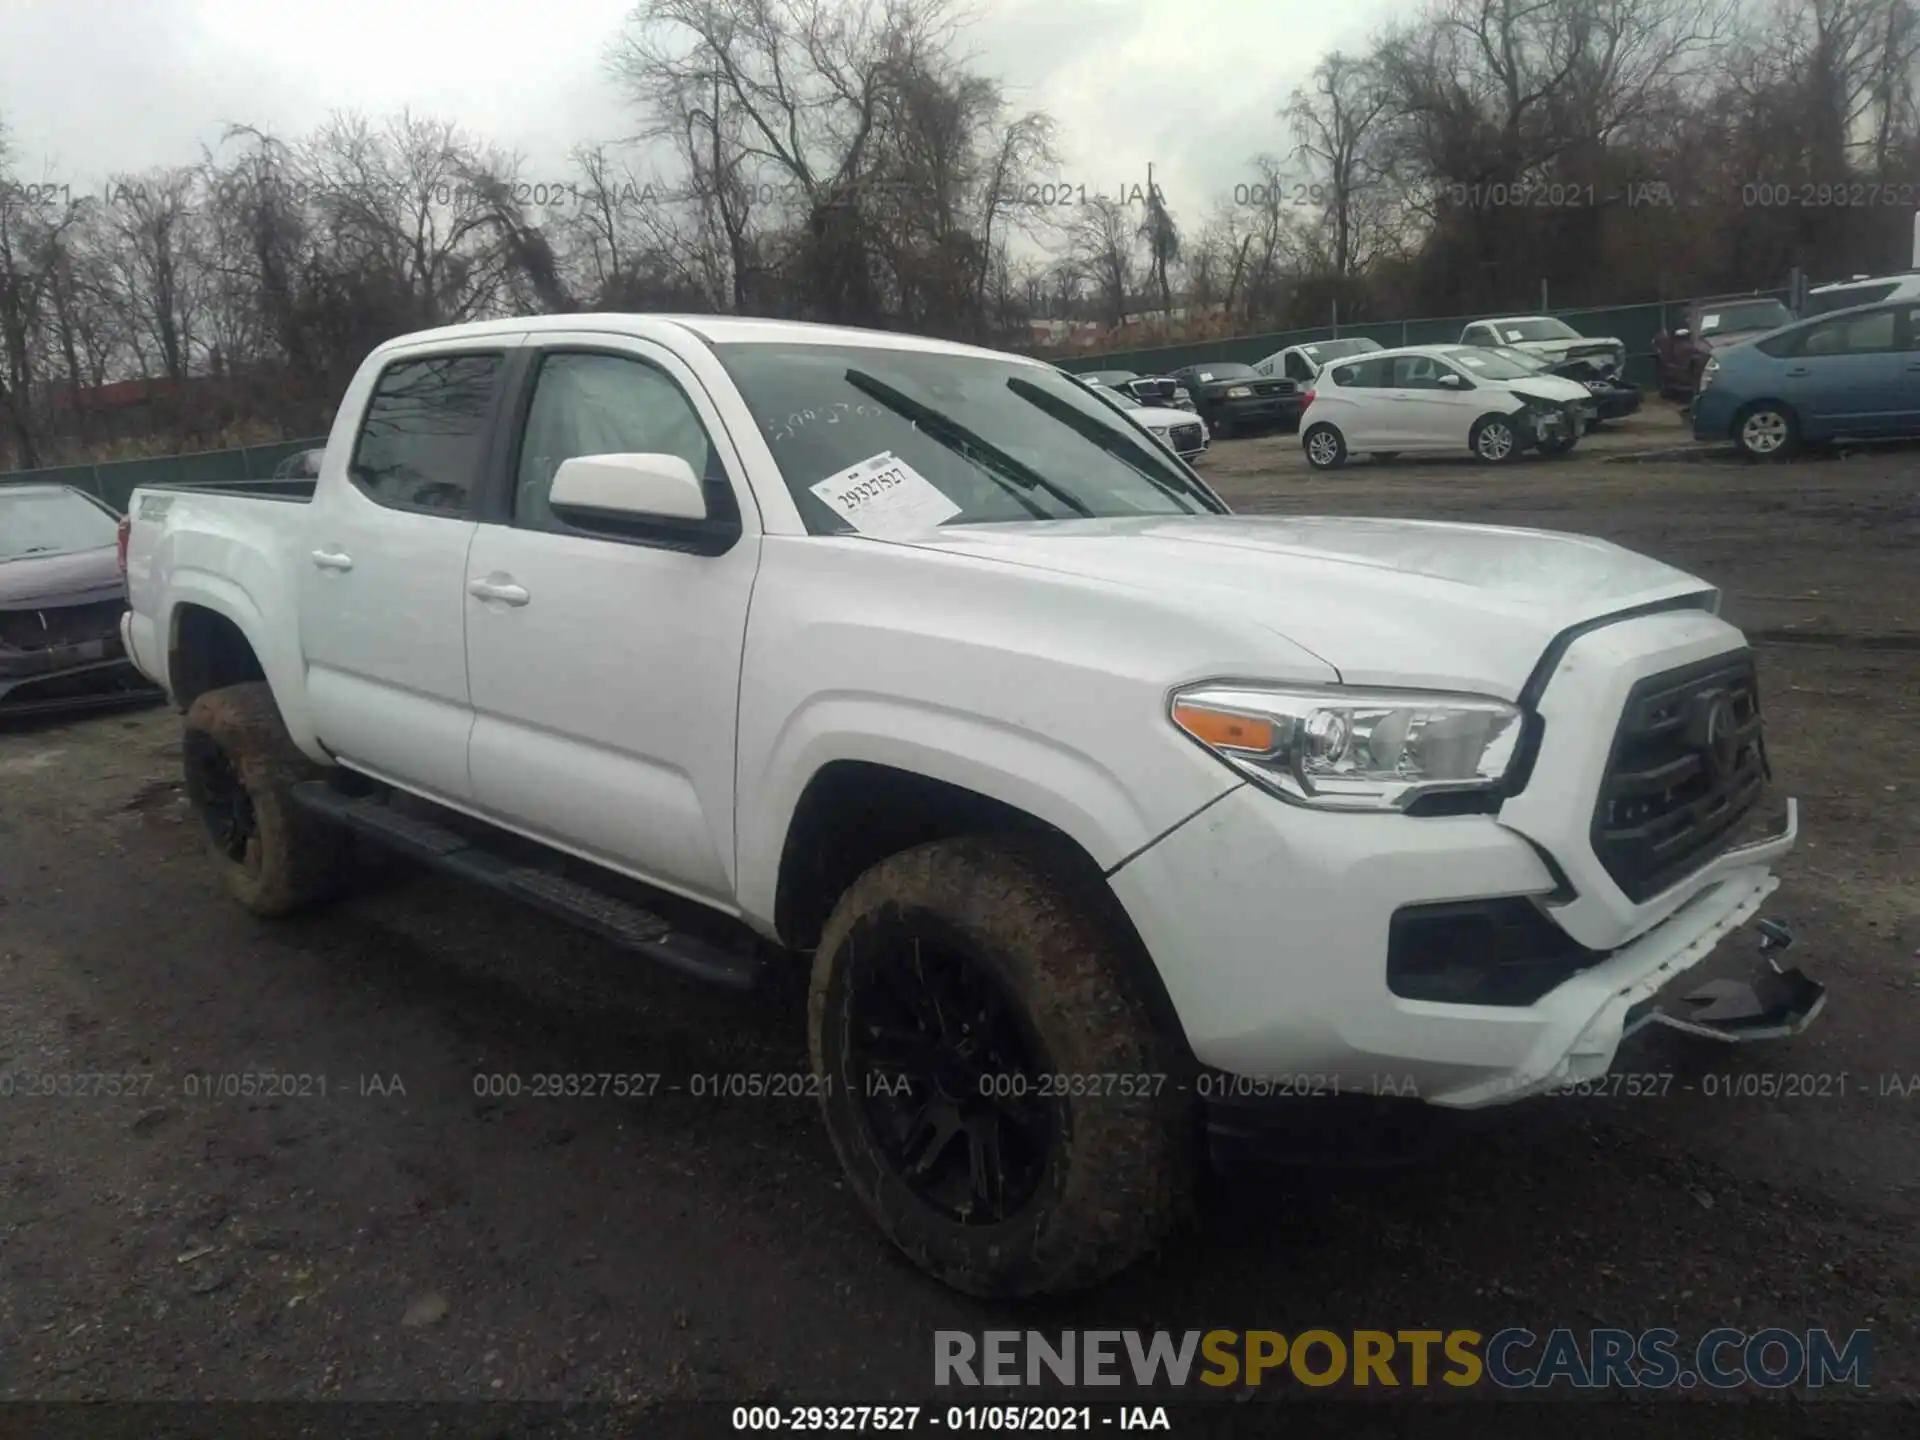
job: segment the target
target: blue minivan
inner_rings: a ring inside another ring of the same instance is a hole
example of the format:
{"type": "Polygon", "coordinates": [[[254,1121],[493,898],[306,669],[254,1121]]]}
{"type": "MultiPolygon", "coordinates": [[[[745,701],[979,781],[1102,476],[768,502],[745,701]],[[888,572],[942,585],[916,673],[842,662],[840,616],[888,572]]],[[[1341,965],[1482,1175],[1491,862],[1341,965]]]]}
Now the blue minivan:
{"type": "Polygon", "coordinates": [[[1780,328],[1763,337],[1718,351],[1706,364],[1692,408],[1693,434],[1697,440],[1732,441],[1749,457],[1769,458],[1789,453],[1801,444],[1834,440],[1920,435],[1920,300],[1854,307],[1780,328]]]}

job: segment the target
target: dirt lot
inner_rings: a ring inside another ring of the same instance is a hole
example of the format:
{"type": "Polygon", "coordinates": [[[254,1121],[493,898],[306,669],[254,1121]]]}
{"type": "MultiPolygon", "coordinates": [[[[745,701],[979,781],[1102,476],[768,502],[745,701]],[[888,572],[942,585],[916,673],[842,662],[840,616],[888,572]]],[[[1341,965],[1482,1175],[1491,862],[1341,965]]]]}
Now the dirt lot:
{"type": "MultiPolygon", "coordinates": [[[[1221,444],[1202,466],[1241,509],[1433,517],[1586,531],[1646,550],[1724,585],[1729,615],[1758,641],[1778,783],[1802,801],[1805,837],[1772,908],[1798,927],[1806,966],[1832,989],[1827,1015],[1801,1039],[1737,1054],[1645,1041],[1632,1066],[1678,1076],[1664,1098],[1539,1101],[1475,1123],[1448,1153],[1410,1173],[1232,1182],[1167,1254],[1092,1295],[1011,1310],[954,1297],[894,1258],[849,1198],[809,1101],[695,1098],[694,1074],[799,1072],[806,1064],[799,1005],[785,998],[742,1003],[680,982],[485,896],[403,870],[381,870],[344,906],[294,923],[256,922],[218,894],[178,793],[178,717],[162,709],[0,733],[0,1066],[15,1093],[0,1100],[0,1398],[257,1398],[875,1401],[928,1396],[934,1329],[1531,1326],[1873,1328],[1881,1396],[1920,1395],[1920,638],[1920,451],[1759,467],[1728,463],[1600,463],[1599,453],[1680,441],[1664,409],[1593,437],[1573,458],[1494,470],[1443,461],[1307,473],[1291,435],[1221,444]],[[683,1088],[628,1102],[479,1099],[476,1074],[655,1071],[683,1088]],[[188,1077],[252,1071],[324,1078],[326,1094],[270,1100],[190,1094],[188,1077]],[[136,1095],[30,1097],[28,1076],[149,1075],[136,1095]],[[1794,1097],[1710,1094],[1710,1075],[1807,1089],[1794,1097]]],[[[1911,1410],[1848,1404],[1843,1432],[1911,1410]]],[[[1699,1435],[1722,1423],[1691,1406],[1699,1435]]]]}

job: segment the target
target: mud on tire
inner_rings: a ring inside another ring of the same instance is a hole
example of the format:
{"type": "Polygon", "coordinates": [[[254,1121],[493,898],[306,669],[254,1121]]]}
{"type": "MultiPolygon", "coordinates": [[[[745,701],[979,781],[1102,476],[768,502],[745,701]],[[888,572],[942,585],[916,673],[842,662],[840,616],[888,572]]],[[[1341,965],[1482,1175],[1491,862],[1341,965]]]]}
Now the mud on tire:
{"type": "Polygon", "coordinates": [[[1118,933],[1104,881],[1081,872],[1048,846],[1023,839],[969,837],[924,845],[882,860],[845,892],[825,928],[813,967],[809,1012],[810,1045],[828,1130],[854,1191],[890,1239],[923,1269],[966,1294],[1007,1297],[1082,1288],[1129,1266],[1177,1225],[1190,1210],[1198,1157],[1183,1043],[1156,1024],[1123,958],[1133,938],[1118,933]],[[916,1012],[912,996],[925,991],[935,998],[916,1012]],[[927,1073],[892,1092],[916,1066],[927,1073]]]}
{"type": "Polygon", "coordinates": [[[209,852],[228,891],[255,915],[281,916],[330,897],[342,886],[350,845],[345,833],[293,805],[287,794],[293,785],[326,773],[298,750],[288,735],[267,684],[254,682],[208,691],[197,697],[188,710],[182,748],[188,801],[205,832],[209,852]]]}

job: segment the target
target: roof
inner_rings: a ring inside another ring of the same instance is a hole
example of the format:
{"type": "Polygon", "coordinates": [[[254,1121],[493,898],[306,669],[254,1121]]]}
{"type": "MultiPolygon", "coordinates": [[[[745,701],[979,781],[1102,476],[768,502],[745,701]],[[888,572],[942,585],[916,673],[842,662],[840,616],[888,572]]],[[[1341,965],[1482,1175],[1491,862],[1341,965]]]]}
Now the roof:
{"type": "Polygon", "coordinates": [[[933,352],[1043,364],[1031,357],[912,334],[799,321],[737,316],[585,312],[564,314],[493,319],[410,333],[385,342],[380,351],[428,343],[561,332],[597,332],[638,336],[657,335],[661,325],[671,325],[713,344],[751,344],[838,345],[933,352]]]}
{"type": "Polygon", "coordinates": [[[1470,324],[1503,325],[1541,320],[1557,320],[1558,317],[1542,314],[1493,318],[1468,322],[1470,324]]]}

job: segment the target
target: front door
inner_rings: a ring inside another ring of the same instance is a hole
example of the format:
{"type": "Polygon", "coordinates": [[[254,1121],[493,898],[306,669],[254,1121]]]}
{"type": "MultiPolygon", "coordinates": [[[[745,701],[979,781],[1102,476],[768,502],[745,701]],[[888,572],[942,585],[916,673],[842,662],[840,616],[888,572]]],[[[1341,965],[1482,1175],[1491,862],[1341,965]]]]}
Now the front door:
{"type": "Polygon", "coordinates": [[[506,351],[497,338],[490,347],[397,357],[375,379],[359,432],[344,456],[330,446],[291,561],[310,711],[319,740],[346,764],[415,789],[459,802],[468,798],[467,742],[472,720],[464,629],[468,549],[475,534],[474,499],[487,459],[506,351]]]}
{"type": "Polygon", "coordinates": [[[506,824],[666,888],[726,906],[734,893],[733,808],[737,696],[747,611],[758,560],[758,523],[739,462],[699,381],[669,352],[645,342],[586,335],[544,337],[518,448],[508,517],[478,526],[462,585],[475,722],[467,755],[480,808],[506,824]],[[547,501],[556,468],[575,455],[666,452],[684,458],[705,481],[710,516],[740,527],[723,553],[691,553],[682,538],[584,530],[554,515],[547,501]]]}
{"type": "Polygon", "coordinates": [[[1882,435],[1898,432],[1903,426],[1908,359],[1899,331],[1902,315],[1894,306],[1841,317],[1809,328],[1803,335],[1796,354],[1785,358],[1788,391],[1782,398],[1796,405],[1805,418],[1807,431],[1817,435],[1882,435]]]}

